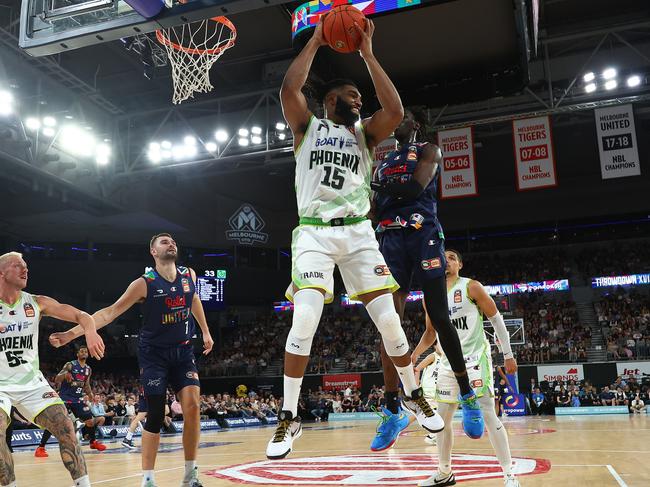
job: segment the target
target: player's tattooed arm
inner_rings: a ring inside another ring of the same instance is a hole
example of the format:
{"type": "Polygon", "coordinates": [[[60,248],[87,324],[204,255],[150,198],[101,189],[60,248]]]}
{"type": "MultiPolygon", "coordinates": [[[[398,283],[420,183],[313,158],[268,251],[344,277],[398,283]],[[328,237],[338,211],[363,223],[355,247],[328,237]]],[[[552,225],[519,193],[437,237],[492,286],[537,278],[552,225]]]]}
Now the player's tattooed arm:
{"type": "Polygon", "coordinates": [[[84,392],[88,395],[89,399],[93,397],[93,393],[91,385],[91,378],[92,372],[89,372],[87,379],[84,384],[84,392]]]}
{"type": "Polygon", "coordinates": [[[72,362],[67,362],[64,366],[62,370],[56,375],[55,380],[55,385],[60,386],[64,380],[65,381],[72,382],[72,376],[70,375],[72,368],[72,362]]]}
{"type": "Polygon", "coordinates": [[[58,439],[61,457],[65,467],[70,473],[73,479],[77,479],[88,474],[85,461],[71,421],[64,406],[59,404],[48,407],[35,418],[36,423],[49,430],[58,439]]]}
{"type": "MultiPolygon", "coordinates": [[[[8,485],[15,481],[14,464],[12,455],[4,439],[0,443],[0,485],[8,485]]],[[[4,438],[7,429],[10,421],[5,412],[0,409],[0,437],[4,438]]]]}

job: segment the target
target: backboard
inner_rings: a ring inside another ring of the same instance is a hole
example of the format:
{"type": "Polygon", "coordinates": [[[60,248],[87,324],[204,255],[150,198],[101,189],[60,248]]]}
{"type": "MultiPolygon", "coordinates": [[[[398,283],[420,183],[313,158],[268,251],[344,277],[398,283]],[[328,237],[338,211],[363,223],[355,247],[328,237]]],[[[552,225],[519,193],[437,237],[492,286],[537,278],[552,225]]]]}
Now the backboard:
{"type": "Polygon", "coordinates": [[[33,56],[44,56],[154,31],[158,29],[196,21],[215,16],[234,14],[285,3],[281,0],[191,0],[182,4],[175,0],[166,0],[167,5],[160,14],[153,19],[148,19],[139,14],[125,0],[23,0],[21,8],[21,18],[19,46],[33,56]]]}

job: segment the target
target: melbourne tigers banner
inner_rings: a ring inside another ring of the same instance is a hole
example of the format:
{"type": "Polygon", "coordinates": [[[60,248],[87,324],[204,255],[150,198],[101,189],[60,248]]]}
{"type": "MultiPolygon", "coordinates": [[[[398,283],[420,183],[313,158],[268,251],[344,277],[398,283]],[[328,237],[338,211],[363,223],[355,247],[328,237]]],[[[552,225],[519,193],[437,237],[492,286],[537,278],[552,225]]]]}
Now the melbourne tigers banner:
{"type": "Polygon", "coordinates": [[[327,375],[328,374],[322,376],[323,389],[328,390],[338,390],[347,388],[348,386],[353,387],[357,389],[361,388],[361,374],[339,374],[327,375]]]}
{"type": "Polygon", "coordinates": [[[557,186],[554,154],[552,142],[550,120],[548,116],[540,117],[512,121],[513,129],[513,143],[514,147],[517,179],[517,187],[519,191],[557,186]]]}
{"type": "Polygon", "coordinates": [[[438,143],[443,155],[441,170],[441,199],[473,196],[478,195],[476,175],[476,165],[473,140],[473,131],[471,127],[449,130],[438,131],[438,143]]]}

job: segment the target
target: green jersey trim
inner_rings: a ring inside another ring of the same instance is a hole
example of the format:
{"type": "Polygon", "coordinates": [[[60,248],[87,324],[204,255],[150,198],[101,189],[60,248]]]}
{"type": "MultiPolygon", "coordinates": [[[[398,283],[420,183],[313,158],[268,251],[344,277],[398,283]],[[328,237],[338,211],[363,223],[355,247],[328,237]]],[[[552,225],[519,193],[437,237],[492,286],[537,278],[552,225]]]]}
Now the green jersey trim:
{"type": "Polygon", "coordinates": [[[310,117],[302,139],[294,151],[295,156],[297,156],[299,152],[302,147],[306,137],[307,132],[308,132],[312,122],[312,120],[316,117],[312,114],[310,114],[310,117]]]}

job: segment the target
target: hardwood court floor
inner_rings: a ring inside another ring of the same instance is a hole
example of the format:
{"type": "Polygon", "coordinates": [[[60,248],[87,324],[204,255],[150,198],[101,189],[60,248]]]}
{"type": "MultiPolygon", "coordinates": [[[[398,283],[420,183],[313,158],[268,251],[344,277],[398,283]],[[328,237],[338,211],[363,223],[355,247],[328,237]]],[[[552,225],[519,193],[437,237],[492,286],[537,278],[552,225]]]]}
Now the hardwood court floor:
{"type": "MultiPolygon", "coordinates": [[[[204,486],[265,485],[374,485],[412,486],[433,472],[436,461],[436,448],[423,443],[424,433],[413,425],[405,431],[395,447],[388,452],[377,454],[369,451],[369,444],[374,434],[374,421],[306,424],[303,436],[294,445],[294,453],[281,462],[268,462],[263,454],[273,429],[268,427],[207,433],[202,436],[199,463],[204,486]]],[[[633,487],[650,486],[650,419],[645,415],[633,417],[612,415],[584,417],[505,418],[504,422],[510,433],[510,445],[518,470],[532,473],[519,476],[522,487],[577,486],[604,487],[608,486],[633,487]]],[[[454,421],[455,449],[454,469],[459,484],[468,487],[503,486],[503,480],[488,439],[471,440],[463,436],[460,424],[454,421]]],[[[105,452],[97,453],[84,448],[93,485],[109,487],[138,487],[140,483],[140,464],[139,449],[129,453],[116,441],[105,452]]],[[[50,459],[33,458],[33,450],[21,450],[14,454],[18,486],[70,487],[72,483],[62,465],[55,446],[49,446],[50,459]]],[[[180,436],[163,438],[163,451],[158,456],[156,479],[159,487],[179,487],[183,469],[183,461],[180,436]]]]}

